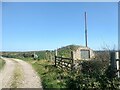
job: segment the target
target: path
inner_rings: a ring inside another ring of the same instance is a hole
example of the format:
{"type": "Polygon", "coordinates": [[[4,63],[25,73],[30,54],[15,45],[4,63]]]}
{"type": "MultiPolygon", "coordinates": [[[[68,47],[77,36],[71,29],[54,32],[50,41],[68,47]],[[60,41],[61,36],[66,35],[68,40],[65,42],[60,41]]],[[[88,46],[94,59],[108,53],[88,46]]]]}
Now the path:
{"type": "Polygon", "coordinates": [[[3,88],[42,88],[42,86],[41,81],[39,77],[35,71],[30,64],[22,60],[16,59],[6,58],[2,58],[4,59],[6,63],[4,67],[0,72],[0,79],[1,83],[0,85],[0,89],[3,88]]]}

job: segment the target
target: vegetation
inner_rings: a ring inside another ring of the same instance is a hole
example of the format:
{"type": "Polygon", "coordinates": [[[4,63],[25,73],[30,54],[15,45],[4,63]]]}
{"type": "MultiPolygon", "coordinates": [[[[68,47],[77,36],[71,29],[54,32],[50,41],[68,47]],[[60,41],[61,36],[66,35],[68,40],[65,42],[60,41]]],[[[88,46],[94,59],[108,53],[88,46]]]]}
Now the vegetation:
{"type": "MultiPolygon", "coordinates": [[[[37,51],[23,52],[2,52],[2,56],[4,57],[13,58],[26,58],[33,59],[34,52],[37,56],[38,54],[38,60],[53,60],[55,55],[55,50],[51,51],[53,50],[45,50],[43,51],[37,51]]],[[[69,57],[71,57],[71,51],[75,50],[80,46],[76,45],[70,45],[65,47],[59,48],[58,48],[57,52],[58,50],[58,56],[69,57]]]]}
{"type": "Polygon", "coordinates": [[[5,63],[5,61],[0,58],[0,69],[3,68],[3,67],[5,63]]]}
{"type": "Polygon", "coordinates": [[[115,76],[113,76],[113,74],[114,70],[112,73],[111,66],[109,64],[109,58],[106,58],[108,54],[109,53],[104,53],[104,57],[100,58],[102,56],[97,57],[93,60],[87,61],[81,61],[82,68],[79,72],[79,69],[71,71],[65,71],[55,67],[53,62],[52,62],[48,60],[30,61],[30,62],[33,66],[40,76],[42,80],[43,87],[46,88],[69,88],[69,90],[73,90],[78,88],[82,89],[80,90],[87,89],[95,88],[100,90],[111,89],[109,90],[119,89],[120,83],[120,79],[119,79],[115,76]],[[109,77],[112,76],[114,77],[109,77]]]}
{"type": "Polygon", "coordinates": [[[63,72],[63,71],[57,68],[55,68],[55,67],[52,62],[51,62],[47,60],[40,60],[38,61],[29,61],[33,66],[38,73],[42,80],[42,84],[44,88],[66,88],[65,77],[66,79],[66,74],[69,74],[67,72],[63,72]]]}
{"type": "Polygon", "coordinates": [[[69,57],[71,57],[71,51],[75,50],[79,47],[81,46],[75,45],[69,45],[58,49],[57,52],[58,50],[58,56],[69,57]]]}
{"type": "Polygon", "coordinates": [[[101,65],[99,61],[99,63],[93,63],[93,61],[89,62],[89,64],[85,62],[83,63],[84,65],[87,64],[87,68],[85,65],[83,68],[80,73],[76,70],[71,71],[73,72],[69,71],[65,72],[65,71],[55,67],[51,61],[46,60],[32,61],[34,60],[30,61],[29,61],[33,66],[38,73],[42,80],[43,87],[46,88],[69,88],[69,90],[72,90],[76,88],[80,88],[81,90],[85,89],[96,88],[100,90],[110,89],[111,90],[115,89],[119,89],[120,81],[117,77],[114,77],[110,78],[107,74],[109,73],[107,68],[105,69],[107,70],[103,70],[103,65],[101,65]],[[89,69],[88,71],[88,67],[92,67],[89,69]]]}
{"type": "MultiPolygon", "coordinates": [[[[120,79],[116,77],[116,71],[111,68],[110,61],[110,51],[97,51],[95,52],[96,56],[96,58],[92,60],[88,61],[82,61],[82,59],[79,63],[82,68],[78,69],[75,69],[71,71],[65,71],[55,67],[54,64],[54,59],[55,51],[51,51],[48,50],[44,51],[37,51],[35,52],[38,56],[38,59],[36,60],[33,59],[33,54],[34,52],[23,52],[19,53],[17,52],[9,53],[5,53],[4,51],[3,56],[18,58],[22,58],[22,59],[27,61],[32,64],[35,69],[38,73],[42,80],[43,87],[46,88],[68,88],[69,90],[73,90],[76,88],[81,89],[79,90],[88,89],[97,89],[101,90],[110,89],[110,90],[119,89],[120,85],[120,79]]],[[[72,50],[76,50],[79,46],[73,45],[68,45],[70,46],[63,47],[58,49],[58,56],[69,57],[71,57],[71,52],[72,50]]]]}
{"type": "Polygon", "coordinates": [[[109,53],[111,52],[108,51],[103,51],[105,52],[100,52],[98,53],[97,51],[96,58],[94,60],[86,61],[82,61],[82,67],[81,72],[78,72],[78,73],[75,71],[70,74],[69,74],[68,78],[69,76],[68,82],[67,80],[66,84],[68,88],[73,90],[75,88],[80,88],[81,90],[84,89],[95,89],[104,90],[108,89],[113,90],[120,89],[120,78],[117,78],[116,75],[116,70],[115,72],[113,68],[112,70],[112,66],[110,64],[110,57],[109,53]]]}

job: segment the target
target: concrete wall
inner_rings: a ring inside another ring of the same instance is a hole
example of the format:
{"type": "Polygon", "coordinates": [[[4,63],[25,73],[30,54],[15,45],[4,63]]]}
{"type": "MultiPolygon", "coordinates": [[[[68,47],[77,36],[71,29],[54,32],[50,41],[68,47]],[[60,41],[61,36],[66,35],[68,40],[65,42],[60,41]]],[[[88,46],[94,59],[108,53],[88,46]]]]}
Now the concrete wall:
{"type": "Polygon", "coordinates": [[[90,60],[92,58],[96,57],[95,56],[94,52],[93,51],[93,50],[87,47],[79,47],[77,50],[73,51],[73,56],[74,60],[83,60],[81,57],[81,50],[89,50],[90,52],[90,59],[88,59],[86,60],[90,60]]]}

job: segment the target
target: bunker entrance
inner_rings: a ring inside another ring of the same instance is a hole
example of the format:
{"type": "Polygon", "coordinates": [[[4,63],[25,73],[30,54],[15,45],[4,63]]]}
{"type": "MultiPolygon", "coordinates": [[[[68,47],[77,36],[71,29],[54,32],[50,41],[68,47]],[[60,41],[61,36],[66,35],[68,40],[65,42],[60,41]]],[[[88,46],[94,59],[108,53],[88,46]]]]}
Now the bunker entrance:
{"type": "Polygon", "coordinates": [[[81,52],[81,59],[90,59],[90,51],[88,50],[83,50],[79,51],[81,52]]]}

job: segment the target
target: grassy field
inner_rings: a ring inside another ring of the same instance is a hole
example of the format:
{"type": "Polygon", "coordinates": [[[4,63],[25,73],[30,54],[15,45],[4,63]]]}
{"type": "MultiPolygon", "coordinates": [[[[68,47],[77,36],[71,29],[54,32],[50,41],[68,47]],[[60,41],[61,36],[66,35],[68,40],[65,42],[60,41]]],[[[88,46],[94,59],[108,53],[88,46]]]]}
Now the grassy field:
{"type": "Polygon", "coordinates": [[[0,58],[0,69],[4,66],[5,62],[5,61],[0,58]]]}

